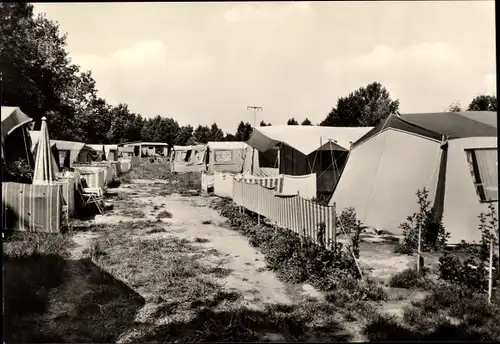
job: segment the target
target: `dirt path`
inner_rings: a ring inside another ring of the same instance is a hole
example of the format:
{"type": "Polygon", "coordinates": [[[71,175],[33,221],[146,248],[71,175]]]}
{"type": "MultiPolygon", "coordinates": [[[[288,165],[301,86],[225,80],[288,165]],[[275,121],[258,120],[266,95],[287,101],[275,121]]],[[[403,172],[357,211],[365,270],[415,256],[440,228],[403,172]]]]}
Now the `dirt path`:
{"type": "MultiPolygon", "coordinates": [[[[101,224],[142,220],[156,221],[159,213],[166,212],[171,214],[171,218],[161,218],[161,226],[165,231],[161,233],[147,234],[148,237],[159,238],[173,236],[195,242],[207,251],[213,253],[204,257],[204,264],[230,271],[229,276],[217,278],[219,283],[227,290],[243,294],[245,306],[252,309],[263,309],[266,304],[291,305],[304,295],[293,291],[280,281],[274,273],[266,268],[265,256],[255,248],[250,245],[247,238],[236,232],[226,227],[226,219],[220,216],[216,211],[209,207],[214,198],[201,196],[184,196],[177,194],[158,196],[162,183],[158,181],[152,181],[134,180],[134,183],[114,191],[132,196],[137,205],[136,209],[143,213],[145,217],[137,216],[135,209],[132,216],[126,215],[132,211],[129,207],[126,211],[116,211],[105,216],[99,216],[95,219],[97,224],[101,224]]],[[[303,289],[303,293],[311,297],[321,297],[321,294],[309,287],[303,289]]],[[[146,239],[143,233],[137,233],[142,239],[146,239]]]]}

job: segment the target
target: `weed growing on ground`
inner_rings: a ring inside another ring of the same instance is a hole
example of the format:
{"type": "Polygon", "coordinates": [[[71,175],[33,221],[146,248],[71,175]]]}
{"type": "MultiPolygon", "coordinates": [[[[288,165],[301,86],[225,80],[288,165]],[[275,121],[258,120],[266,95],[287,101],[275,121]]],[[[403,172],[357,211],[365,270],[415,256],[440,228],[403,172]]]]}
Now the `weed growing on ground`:
{"type": "Polygon", "coordinates": [[[390,287],[396,288],[417,289],[427,290],[433,287],[433,282],[425,277],[422,273],[417,272],[416,268],[409,268],[392,276],[389,282],[390,287]]]}
{"type": "Polygon", "coordinates": [[[160,219],[167,218],[169,219],[173,217],[172,213],[166,210],[164,210],[157,214],[157,218],[160,219]]]}
{"type": "Polygon", "coordinates": [[[38,257],[38,256],[55,255],[65,258],[69,258],[68,248],[72,247],[74,244],[69,236],[57,233],[24,232],[12,232],[10,233],[5,233],[3,252],[4,259],[5,258],[38,257]]]}
{"type": "Polygon", "coordinates": [[[411,254],[417,250],[418,244],[418,239],[419,227],[421,230],[421,249],[423,252],[436,251],[442,251],[446,246],[450,233],[445,231],[444,225],[439,217],[435,213],[435,209],[430,206],[431,203],[428,199],[428,192],[425,188],[422,190],[418,190],[416,194],[418,199],[419,211],[408,217],[406,222],[399,225],[403,233],[403,240],[400,244],[396,246],[396,253],[411,254]]]}
{"type": "Polygon", "coordinates": [[[241,214],[236,206],[227,200],[222,200],[217,208],[223,217],[228,218],[232,228],[249,237],[250,244],[255,247],[259,247],[266,257],[269,269],[276,271],[284,281],[292,283],[302,283],[307,282],[321,290],[330,291],[341,289],[349,289],[353,299],[374,300],[385,300],[387,296],[381,287],[374,281],[370,279],[359,282],[360,275],[354,259],[351,253],[340,243],[324,245],[324,247],[316,244],[311,240],[302,238],[294,232],[285,229],[268,227],[264,225],[256,226],[255,221],[247,214],[241,214]]]}
{"type": "MultiPolygon", "coordinates": [[[[479,216],[480,223],[478,228],[482,235],[480,245],[470,244],[461,244],[463,249],[465,245],[466,250],[471,256],[463,262],[456,256],[452,254],[445,253],[445,255],[439,259],[439,267],[440,279],[447,281],[454,284],[457,284],[474,292],[481,293],[487,293],[488,287],[488,272],[490,245],[495,245],[496,238],[494,232],[498,230],[497,215],[494,206],[490,204],[488,213],[481,213],[479,216]]],[[[499,261],[498,255],[494,254],[492,264],[497,268],[493,270],[493,288],[498,288],[500,276],[499,261]]]]}
{"type": "Polygon", "coordinates": [[[148,234],[165,233],[166,231],[166,230],[160,227],[156,227],[151,229],[146,232],[148,234]]]}
{"type": "Polygon", "coordinates": [[[211,240],[205,239],[207,238],[202,238],[196,237],[194,240],[195,243],[206,243],[210,241],[211,240]]]}

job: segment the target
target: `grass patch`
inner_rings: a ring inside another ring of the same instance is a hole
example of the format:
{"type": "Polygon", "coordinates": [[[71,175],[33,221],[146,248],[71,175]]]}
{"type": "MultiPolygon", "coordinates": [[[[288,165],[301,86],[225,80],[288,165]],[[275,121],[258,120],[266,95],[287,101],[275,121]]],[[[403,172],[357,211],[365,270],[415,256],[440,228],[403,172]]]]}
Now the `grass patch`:
{"type": "Polygon", "coordinates": [[[157,214],[157,218],[160,219],[167,218],[169,219],[173,217],[172,213],[166,210],[164,210],[157,214]]]}
{"type": "Polygon", "coordinates": [[[203,220],[201,223],[205,225],[213,224],[212,223],[212,221],[210,220],[203,220]]]}
{"type": "Polygon", "coordinates": [[[196,243],[206,243],[211,241],[205,238],[196,237],[193,241],[196,243]]]}
{"type": "Polygon", "coordinates": [[[69,258],[68,248],[72,247],[74,244],[69,236],[57,233],[18,232],[5,233],[4,241],[3,254],[4,258],[36,257],[40,256],[55,255],[64,259],[69,258]]]}
{"type": "Polygon", "coordinates": [[[129,208],[124,213],[126,216],[136,218],[145,218],[146,216],[143,211],[137,209],[129,208]]]}
{"type": "Polygon", "coordinates": [[[427,278],[422,274],[418,272],[413,268],[409,268],[391,276],[389,282],[389,286],[395,288],[417,289],[428,290],[433,287],[433,282],[427,278]]]}
{"type": "Polygon", "coordinates": [[[146,232],[147,234],[151,234],[164,233],[166,232],[166,230],[160,227],[155,227],[151,229],[146,232]]]}

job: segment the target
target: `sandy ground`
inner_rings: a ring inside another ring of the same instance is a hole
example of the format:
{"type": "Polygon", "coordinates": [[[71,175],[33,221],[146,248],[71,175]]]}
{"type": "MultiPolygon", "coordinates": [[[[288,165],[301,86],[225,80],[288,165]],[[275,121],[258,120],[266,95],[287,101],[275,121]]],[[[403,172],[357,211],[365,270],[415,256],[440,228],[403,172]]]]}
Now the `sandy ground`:
{"type": "MultiPolygon", "coordinates": [[[[163,229],[161,232],[148,234],[143,230],[137,229],[127,234],[128,240],[141,239],[167,239],[172,236],[182,239],[186,239],[203,249],[202,263],[209,267],[218,267],[231,272],[223,277],[213,276],[221,287],[229,292],[236,292],[242,296],[241,306],[257,311],[264,310],[267,305],[299,305],[306,300],[315,300],[321,303],[325,295],[309,284],[289,286],[279,280],[275,273],[267,269],[264,255],[249,244],[248,239],[239,233],[228,228],[226,220],[210,207],[216,197],[169,194],[163,193],[162,185],[169,182],[165,180],[133,180],[133,184],[129,184],[110,190],[112,195],[111,199],[115,198],[114,209],[96,217],[93,223],[102,226],[150,220],[163,229]],[[168,214],[160,218],[158,214],[168,214]]],[[[374,277],[387,281],[391,275],[414,264],[413,257],[394,255],[392,243],[372,242],[368,239],[360,244],[360,262],[362,266],[368,267],[374,277]]],[[[73,252],[73,259],[81,258],[98,234],[89,231],[77,233],[73,238],[77,245],[73,252]]],[[[396,296],[380,307],[383,312],[401,316],[402,307],[410,303],[396,296]]],[[[147,303],[136,315],[136,322],[145,322],[155,310],[153,304],[147,303]]],[[[121,336],[119,342],[133,342],[139,334],[136,330],[130,329],[121,336]]],[[[163,324],[167,319],[153,319],[157,326],[163,324]]],[[[419,299],[422,295],[406,295],[406,299],[419,299]]],[[[363,340],[355,334],[358,330],[352,329],[351,333],[355,336],[354,341],[363,340]]],[[[390,294],[396,295],[399,291],[391,291],[390,294]]],[[[141,293],[143,297],[148,298],[145,294],[141,293]]]]}
{"type": "MultiPolygon", "coordinates": [[[[114,194],[126,195],[136,202],[140,211],[144,216],[128,215],[132,209],[116,209],[103,215],[96,216],[95,224],[100,225],[149,220],[156,221],[158,213],[166,211],[172,214],[172,218],[162,218],[159,224],[166,232],[145,235],[156,238],[174,236],[192,241],[198,238],[202,246],[208,250],[213,249],[213,255],[206,255],[204,264],[211,266],[216,266],[231,270],[229,276],[217,280],[227,290],[240,292],[244,298],[244,305],[252,309],[264,309],[265,304],[274,304],[291,305],[304,296],[309,298],[322,299],[323,294],[310,285],[305,285],[300,288],[288,288],[274,273],[266,268],[266,263],[263,254],[249,244],[246,237],[226,227],[226,219],[221,216],[209,206],[215,198],[204,196],[185,196],[177,194],[158,196],[159,184],[169,182],[162,180],[134,180],[133,183],[112,190],[114,194]]],[[[73,255],[78,256],[89,245],[95,234],[86,232],[77,234],[74,238],[77,245],[73,255]]],[[[141,239],[145,239],[144,233],[140,233],[141,239]]]]}

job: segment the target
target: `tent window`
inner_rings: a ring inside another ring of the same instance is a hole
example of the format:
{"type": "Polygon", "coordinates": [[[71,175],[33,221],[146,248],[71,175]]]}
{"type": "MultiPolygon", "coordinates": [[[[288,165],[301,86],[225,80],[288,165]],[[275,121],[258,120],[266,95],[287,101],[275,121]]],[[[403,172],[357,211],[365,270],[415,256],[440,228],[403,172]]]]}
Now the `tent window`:
{"type": "Polygon", "coordinates": [[[474,149],[466,150],[466,153],[474,183],[479,198],[481,202],[494,202],[498,201],[498,170],[497,149],[474,149]]]}
{"type": "Polygon", "coordinates": [[[184,160],[187,154],[187,151],[178,151],[177,154],[177,159],[175,160],[180,161],[184,160]]]}
{"type": "Polygon", "coordinates": [[[232,161],[232,154],[231,150],[218,150],[214,152],[214,158],[215,162],[228,162],[232,161]]]}

